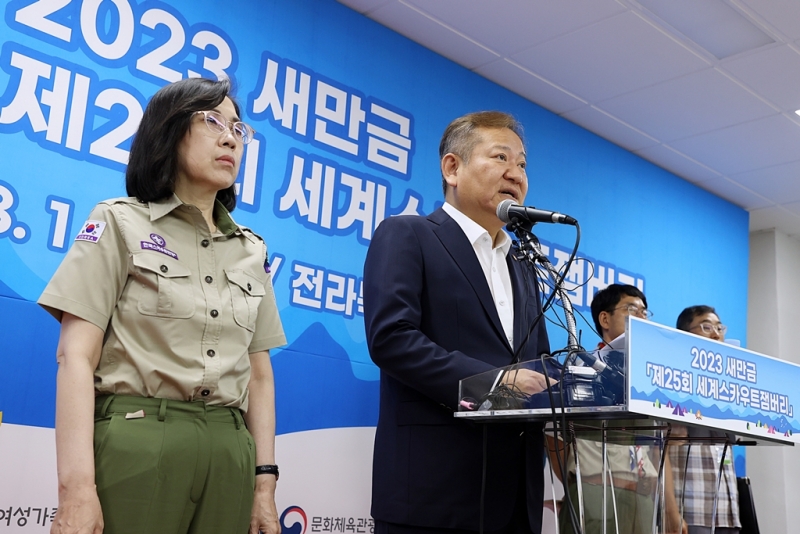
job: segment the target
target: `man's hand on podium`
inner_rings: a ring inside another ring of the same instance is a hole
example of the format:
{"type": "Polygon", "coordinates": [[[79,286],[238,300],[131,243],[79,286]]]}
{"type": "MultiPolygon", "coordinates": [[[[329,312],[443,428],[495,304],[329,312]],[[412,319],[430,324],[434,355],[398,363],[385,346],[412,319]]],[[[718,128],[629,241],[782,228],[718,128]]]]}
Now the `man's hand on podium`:
{"type": "MultiPolygon", "coordinates": [[[[507,372],[503,378],[503,383],[510,388],[520,391],[528,395],[531,395],[547,390],[547,384],[545,376],[541,373],[527,369],[522,368],[507,372]]],[[[551,387],[559,382],[551,377],[549,381],[551,387]]]]}

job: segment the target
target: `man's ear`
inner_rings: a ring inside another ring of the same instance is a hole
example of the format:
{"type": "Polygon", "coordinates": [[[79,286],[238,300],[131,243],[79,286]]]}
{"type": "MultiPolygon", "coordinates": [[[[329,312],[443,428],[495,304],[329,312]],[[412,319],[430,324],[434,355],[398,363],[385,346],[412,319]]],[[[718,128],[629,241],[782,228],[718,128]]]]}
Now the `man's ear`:
{"type": "MultiPolygon", "coordinates": [[[[608,311],[601,311],[598,316],[598,322],[602,329],[606,331],[610,329],[610,325],[611,315],[608,311]]],[[[597,333],[602,337],[603,335],[603,331],[597,333]]]]}
{"type": "Polygon", "coordinates": [[[452,153],[446,153],[441,161],[441,173],[449,187],[457,187],[458,178],[458,174],[461,164],[461,159],[456,155],[452,153]]]}

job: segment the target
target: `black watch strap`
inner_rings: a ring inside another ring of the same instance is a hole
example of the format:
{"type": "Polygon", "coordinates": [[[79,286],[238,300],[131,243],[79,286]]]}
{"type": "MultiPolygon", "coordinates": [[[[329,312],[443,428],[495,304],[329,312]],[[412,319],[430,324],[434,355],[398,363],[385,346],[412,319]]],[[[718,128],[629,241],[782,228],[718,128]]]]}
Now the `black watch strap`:
{"type": "Polygon", "coordinates": [[[279,477],[279,469],[277,465],[262,465],[256,466],[255,473],[256,475],[267,474],[271,474],[275,475],[277,481],[279,477]]]}

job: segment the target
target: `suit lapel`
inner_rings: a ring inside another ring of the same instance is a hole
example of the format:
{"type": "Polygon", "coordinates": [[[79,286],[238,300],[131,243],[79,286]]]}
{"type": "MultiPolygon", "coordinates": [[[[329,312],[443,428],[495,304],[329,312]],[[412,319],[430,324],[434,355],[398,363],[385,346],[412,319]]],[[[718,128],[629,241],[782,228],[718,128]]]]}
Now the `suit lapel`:
{"type": "Polygon", "coordinates": [[[496,332],[501,338],[508,349],[512,350],[505,335],[498,313],[484,274],[473,248],[460,226],[444,210],[438,209],[427,218],[435,224],[434,232],[472,287],[477,297],[496,332]]]}

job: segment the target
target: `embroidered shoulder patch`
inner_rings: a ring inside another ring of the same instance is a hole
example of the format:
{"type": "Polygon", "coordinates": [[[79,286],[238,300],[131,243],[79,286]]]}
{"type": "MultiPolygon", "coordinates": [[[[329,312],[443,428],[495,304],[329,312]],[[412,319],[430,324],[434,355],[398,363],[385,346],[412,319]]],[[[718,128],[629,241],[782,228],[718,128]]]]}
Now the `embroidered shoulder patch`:
{"type": "Polygon", "coordinates": [[[102,221],[96,221],[88,220],[83,226],[81,230],[75,238],[76,241],[87,241],[95,243],[99,240],[107,225],[107,223],[102,221]]]}

